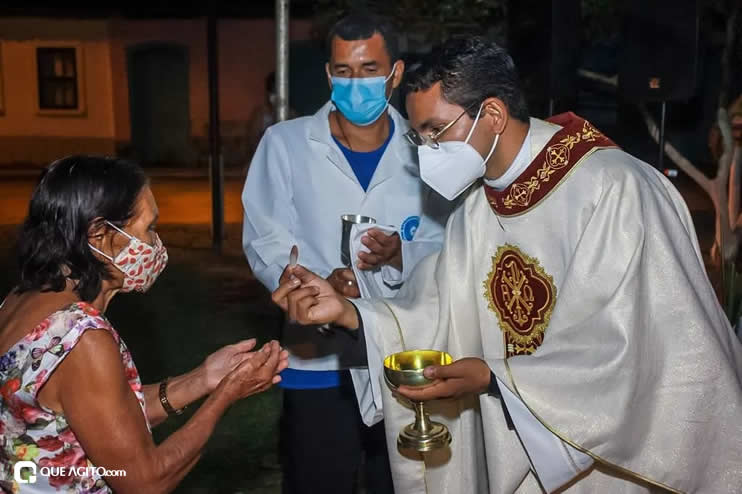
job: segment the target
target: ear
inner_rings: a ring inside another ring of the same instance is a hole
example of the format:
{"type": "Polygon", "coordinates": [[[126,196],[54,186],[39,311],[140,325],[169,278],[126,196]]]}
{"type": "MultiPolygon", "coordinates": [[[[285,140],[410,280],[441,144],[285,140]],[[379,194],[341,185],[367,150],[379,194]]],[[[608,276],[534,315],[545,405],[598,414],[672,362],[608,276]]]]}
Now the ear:
{"type": "Polygon", "coordinates": [[[106,240],[106,238],[110,233],[105,221],[102,217],[96,217],[89,223],[87,234],[89,243],[99,250],[104,250],[104,244],[111,242],[106,240]]]}
{"type": "Polygon", "coordinates": [[[330,89],[331,91],[332,89],[332,81],[330,73],[330,67],[329,62],[326,62],[325,67],[326,74],[327,78],[328,85],[330,89]]]}
{"type": "Polygon", "coordinates": [[[395,72],[392,78],[392,87],[396,89],[401,83],[404,74],[405,68],[405,64],[402,59],[398,59],[392,67],[395,72]]]}
{"type": "Polygon", "coordinates": [[[487,120],[491,126],[490,129],[493,134],[502,134],[508,123],[509,119],[509,115],[507,107],[501,99],[493,97],[490,97],[485,100],[483,104],[483,116],[487,116],[491,117],[487,120]]]}

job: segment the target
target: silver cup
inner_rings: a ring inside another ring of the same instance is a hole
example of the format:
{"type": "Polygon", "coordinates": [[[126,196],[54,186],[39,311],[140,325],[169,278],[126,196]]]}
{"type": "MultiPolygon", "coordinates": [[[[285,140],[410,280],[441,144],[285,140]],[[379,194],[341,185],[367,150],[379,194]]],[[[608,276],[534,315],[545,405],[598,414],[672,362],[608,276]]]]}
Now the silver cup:
{"type": "Polygon", "coordinates": [[[359,224],[370,223],[375,224],[376,220],[370,217],[354,214],[341,215],[342,225],[341,250],[341,261],[346,267],[350,268],[352,265],[352,261],[350,257],[350,237],[351,229],[354,224],[359,224]]]}

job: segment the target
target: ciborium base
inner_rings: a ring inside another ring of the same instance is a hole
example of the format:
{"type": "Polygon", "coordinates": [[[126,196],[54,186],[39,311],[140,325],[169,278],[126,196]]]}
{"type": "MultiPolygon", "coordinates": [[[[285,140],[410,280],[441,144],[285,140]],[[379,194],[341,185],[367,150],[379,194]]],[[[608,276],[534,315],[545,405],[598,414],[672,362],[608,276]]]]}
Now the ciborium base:
{"type": "Polygon", "coordinates": [[[448,446],[451,442],[452,438],[450,433],[445,425],[431,421],[429,424],[429,429],[426,433],[422,433],[415,428],[415,424],[410,424],[403,428],[398,437],[397,442],[398,448],[413,449],[422,452],[427,452],[448,446]]]}

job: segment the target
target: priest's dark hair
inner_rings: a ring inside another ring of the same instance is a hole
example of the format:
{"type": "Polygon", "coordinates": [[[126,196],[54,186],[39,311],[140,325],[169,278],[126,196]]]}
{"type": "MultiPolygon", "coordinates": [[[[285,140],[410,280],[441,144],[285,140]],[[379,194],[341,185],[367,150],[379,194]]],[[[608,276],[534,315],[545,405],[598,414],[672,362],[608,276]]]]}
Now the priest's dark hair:
{"type": "Polygon", "coordinates": [[[398,36],[397,31],[393,23],[385,17],[368,12],[356,11],[342,18],[333,25],[328,34],[326,42],[328,59],[331,56],[332,40],[336,36],[345,41],[365,40],[371,38],[375,33],[379,33],[384,41],[386,49],[392,64],[400,58],[398,36]]]}
{"type": "Polygon", "coordinates": [[[136,164],[116,158],[88,156],[70,156],[54,162],[44,171],[32,195],[27,216],[21,228],[17,243],[18,260],[21,280],[15,290],[20,293],[28,291],[63,291],[68,279],[73,281],[82,300],[90,302],[99,295],[102,280],[111,278],[110,264],[95,257],[87,242],[91,226],[104,225],[104,219],[121,228],[133,215],[137,198],[148,181],[142,169],[136,164]]]}
{"type": "Polygon", "coordinates": [[[528,121],[529,115],[526,101],[522,89],[517,69],[511,57],[506,50],[494,42],[482,37],[474,36],[463,38],[454,38],[435,48],[418,63],[411,66],[405,77],[406,92],[415,92],[428,89],[440,81],[443,97],[449,102],[468,109],[468,114],[474,118],[482,101],[490,97],[496,97],[503,101],[512,117],[524,122],[528,121]]]}

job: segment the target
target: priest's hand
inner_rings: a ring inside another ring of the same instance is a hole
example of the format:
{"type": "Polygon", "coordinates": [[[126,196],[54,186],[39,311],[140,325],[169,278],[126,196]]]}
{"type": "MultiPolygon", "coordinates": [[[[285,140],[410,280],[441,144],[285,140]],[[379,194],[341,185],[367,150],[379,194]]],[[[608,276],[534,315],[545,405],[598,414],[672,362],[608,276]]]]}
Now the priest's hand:
{"type": "Polygon", "coordinates": [[[346,297],[353,298],[357,298],[361,296],[355,275],[352,269],[346,268],[336,268],[330,275],[327,280],[337,292],[346,297]]]}
{"type": "Polygon", "coordinates": [[[286,267],[279,280],[280,285],[272,294],[272,300],[287,313],[290,319],[304,325],[314,325],[330,323],[350,329],[357,329],[359,325],[357,314],[354,305],[337,292],[328,281],[300,265],[286,267]]]}
{"type": "Polygon", "coordinates": [[[370,270],[383,265],[389,265],[401,271],[402,269],[402,262],[401,239],[398,233],[390,235],[379,229],[371,229],[362,237],[361,241],[371,252],[360,251],[358,254],[359,261],[357,265],[360,270],[370,270]]]}
{"type": "Polygon", "coordinates": [[[449,365],[427,367],[424,371],[425,377],[435,380],[430,385],[422,387],[399,386],[398,393],[414,401],[424,401],[461,396],[470,393],[479,394],[487,390],[490,383],[491,371],[486,362],[477,358],[463,358],[449,365]]]}

